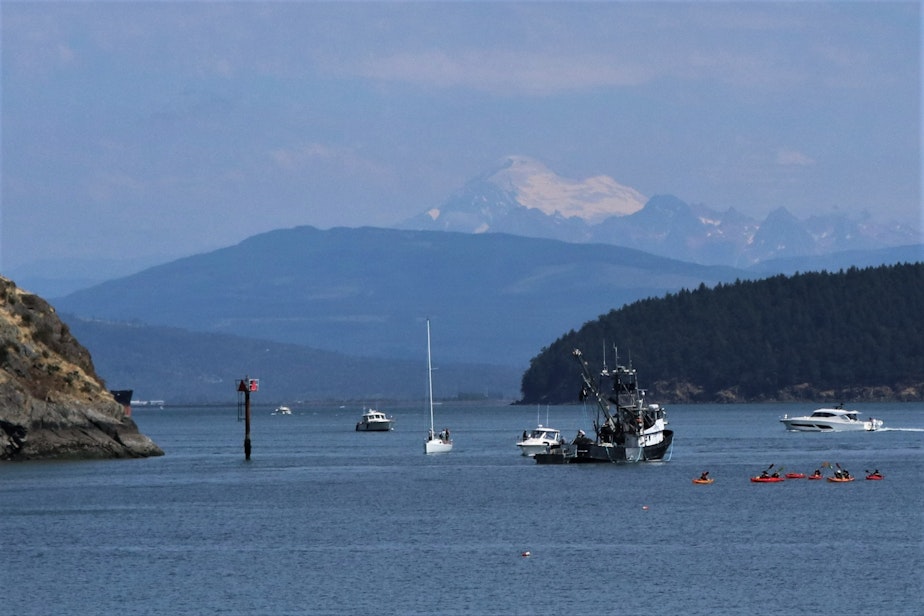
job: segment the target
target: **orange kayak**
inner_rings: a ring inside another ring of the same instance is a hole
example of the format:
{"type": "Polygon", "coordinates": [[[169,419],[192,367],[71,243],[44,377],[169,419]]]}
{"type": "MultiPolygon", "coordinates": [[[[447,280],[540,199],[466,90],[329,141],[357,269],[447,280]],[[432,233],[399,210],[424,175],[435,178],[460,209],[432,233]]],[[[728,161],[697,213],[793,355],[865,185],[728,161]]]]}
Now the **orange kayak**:
{"type": "Polygon", "coordinates": [[[704,485],[711,484],[715,481],[711,478],[705,479],[700,478],[696,478],[691,481],[695,484],[700,484],[704,485]]]}
{"type": "Polygon", "coordinates": [[[751,482],[764,483],[768,483],[783,482],[785,478],[779,477],[751,477],[750,480],[751,482]]]}
{"type": "Polygon", "coordinates": [[[827,477],[828,482],[850,482],[854,481],[854,477],[841,478],[833,477],[827,477]]]}
{"type": "Polygon", "coordinates": [[[797,479],[806,478],[806,475],[803,473],[787,473],[784,477],[791,479],[797,479]]]}
{"type": "Polygon", "coordinates": [[[867,481],[868,480],[881,480],[883,479],[883,475],[879,474],[870,474],[866,476],[867,481]]]}

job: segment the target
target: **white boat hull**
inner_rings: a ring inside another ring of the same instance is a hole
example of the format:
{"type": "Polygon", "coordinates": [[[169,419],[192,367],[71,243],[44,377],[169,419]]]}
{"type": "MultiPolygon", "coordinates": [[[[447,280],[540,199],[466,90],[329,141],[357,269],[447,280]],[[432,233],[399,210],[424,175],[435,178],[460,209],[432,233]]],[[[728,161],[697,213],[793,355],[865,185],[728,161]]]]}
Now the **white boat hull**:
{"type": "Polygon", "coordinates": [[[425,441],[425,454],[447,453],[452,451],[453,445],[451,440],[447,442],[438,438],[434,438],[425,441]]]}
{"type": "Polygon", "coordinates": [[[839,432],[862,431],[874,431],[881,427],[882,422],[879,420],[856,422],[829,422],[819,421],[810,417],[796,417],[780,420],[789,431],[813,432],[839,432]]]}
{"type": "Polygon", "coordinates": [[[520,449],[523,456],[533,457],[537,454],[548,452],[550,444],[544,443],[531,444],[521,443],[516,444],[520,449]]]}
{"type": "Polygon", "coordinates": [[[858,411],[846,410],[839,408],[824,408],[818,409],[808,416],[789,417],[784,415],[780,420],[789,431],[812,432],[839,432],[862,431],[875,431],[883,426],[882,420],[871,418],[865,421],[860,419],[858,411]]]}

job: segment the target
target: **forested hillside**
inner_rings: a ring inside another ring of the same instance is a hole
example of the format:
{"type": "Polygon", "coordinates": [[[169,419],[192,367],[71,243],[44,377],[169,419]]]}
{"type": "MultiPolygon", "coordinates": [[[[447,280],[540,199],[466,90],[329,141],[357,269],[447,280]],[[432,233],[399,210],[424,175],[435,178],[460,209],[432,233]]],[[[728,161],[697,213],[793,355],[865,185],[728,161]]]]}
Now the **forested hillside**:
{"type": "Polygon", "coordinates": [[[924,395],[924,263],[780,276],[757,281],[743,281],[669,294],[662,298],[636,301],[566,334],[534,358],[522,381],[522,403],[564,403],[577,400],[580,374],[570,352],[579,347],[592,367],[616,364],[614,347],[618,349],[619,363],[631,363],[639,372],[640,384],[661,402],[696,401],[822,400],[837,401],[886,399],[919,401],[924,395]]]}

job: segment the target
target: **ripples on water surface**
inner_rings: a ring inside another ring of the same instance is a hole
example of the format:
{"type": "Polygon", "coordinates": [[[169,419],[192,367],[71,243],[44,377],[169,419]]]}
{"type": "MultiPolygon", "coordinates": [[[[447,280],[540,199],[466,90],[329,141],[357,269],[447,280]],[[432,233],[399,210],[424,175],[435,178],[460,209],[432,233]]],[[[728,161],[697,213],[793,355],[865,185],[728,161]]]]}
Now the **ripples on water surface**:
{"type": "MultiPolygon", "coordinates": [[[[270,409],[254,409],[252,461],[243,459],[243,429],[234,409],[137,409],[134,419],[166,452],[165,457],[126,461],[0,464],[0,566],[4,611],[11,614],[535,614],[548,613],[625,614],[920,614],[922,593],[924,404],[859,406],[897,430],[847,434],[788,434],[777,418],[812,409],[806,405],[680,406],[668,408],[676,440],[671,462],[631,466],[540,466],[518,454],[516,436],[536,424],[536,409],[521,407],[438,406],[438,424],[453,428],[455,451],[443,456],[424,456],[421,442],[428,422],[424,407],[385,409],[399,418],[392,433],[354,433],[361,410],[295,408],[292,416],[270,416],[270,409]],[[840,464],[862,478],[850,484],[791,480],[781,484],[751,484],[747,478],[770,465],[808,473],[825,461],[840,464]],[[705,469],[717,479],[712,486],[695,486],[690,481],[705,469]],[[865,468],[885,473],[883,482],[862,481],[865,468]]],[[[590,427],[590,412],[572,405],[548,409],[549,423],[567,435],[590,427]]]]}

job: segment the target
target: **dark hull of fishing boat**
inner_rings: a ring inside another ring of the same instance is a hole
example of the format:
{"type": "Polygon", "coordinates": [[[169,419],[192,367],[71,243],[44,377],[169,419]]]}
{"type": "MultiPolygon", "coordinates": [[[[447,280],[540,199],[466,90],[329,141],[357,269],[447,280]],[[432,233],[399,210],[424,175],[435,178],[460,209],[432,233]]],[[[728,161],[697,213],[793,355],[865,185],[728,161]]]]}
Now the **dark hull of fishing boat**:
{"type": "Polygon", "coordinates": [[[588,443],[574,444],[553,448],[549,453],[537,453],[534,458],[538,464],[597,463],[632,463],[648,461],[663,461],[671,447],[673,436],[673,430],[663,430],[663,440],[659,443],[641,448],[628,448],[613,444],[602,444],[588,443]]]}

